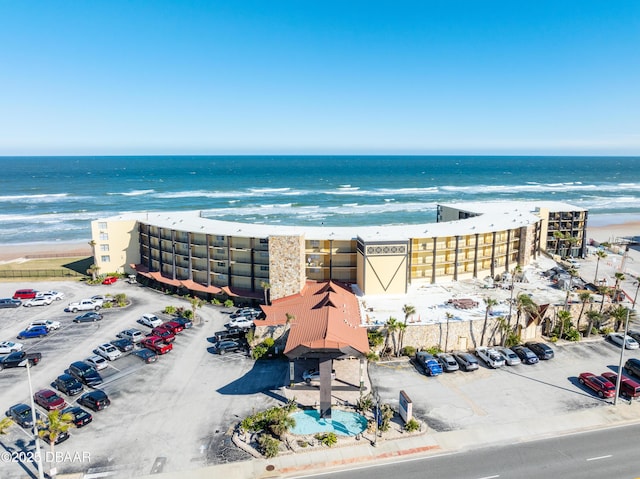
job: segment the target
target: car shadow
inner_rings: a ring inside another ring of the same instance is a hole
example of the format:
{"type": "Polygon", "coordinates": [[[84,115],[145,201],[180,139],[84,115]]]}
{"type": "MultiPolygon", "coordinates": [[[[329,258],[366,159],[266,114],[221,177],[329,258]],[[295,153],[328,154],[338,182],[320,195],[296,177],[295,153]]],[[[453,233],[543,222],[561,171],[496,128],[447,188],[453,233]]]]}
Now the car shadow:
{"type": "Polygon", "coordinates": [[[599,397],[597,392],[593,391],[585,385],[581,384],[578,377],[573,376],[568,378],[568,381],[582,392],[581,394],[590,398],[603,402],[607,403],[609,399],[613,398],[604,398],[599,397]]]}
{"type": "MultiPolygon", "coordinates": [[[[566,387],[560,385],[554,384],[544,381],[530,377],[524,374],[519,373],[511,369],[506,369],[502,368],[507,374],[511,374],[531,381],[551,387],[569,392],[569,393],[576,394],[593,398],[593,395],[588,395],[582,391],[577,391],[574,389],[570,389],[566,387]]],[[[579,384],[576,377],[574,377],[576,384],[579,384]]],[[[570,382],[572,378],[568,378],[570,382]]],[[[599,400],[600,398],[595,397],[599,400]]]]}

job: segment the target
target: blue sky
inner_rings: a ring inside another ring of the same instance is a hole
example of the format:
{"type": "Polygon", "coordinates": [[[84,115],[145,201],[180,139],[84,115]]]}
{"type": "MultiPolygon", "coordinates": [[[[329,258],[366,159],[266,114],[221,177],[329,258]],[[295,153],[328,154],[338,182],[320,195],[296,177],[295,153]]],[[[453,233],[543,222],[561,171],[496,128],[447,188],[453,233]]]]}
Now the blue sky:
{"type": "Polygon", "coordinates": [[[275,0],[189,1],[0,1],[0,155],[59,154],[605,154],[640,155],[640,2],[635,0],[435,1],[279,1],[275,0]]]}

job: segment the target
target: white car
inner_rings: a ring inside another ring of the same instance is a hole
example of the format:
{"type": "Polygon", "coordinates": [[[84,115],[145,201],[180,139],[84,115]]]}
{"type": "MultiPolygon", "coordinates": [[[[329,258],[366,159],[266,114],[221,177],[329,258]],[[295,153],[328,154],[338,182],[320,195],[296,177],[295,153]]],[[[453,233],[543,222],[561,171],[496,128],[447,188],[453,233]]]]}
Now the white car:
{"type": "Polygon", "coordinates": [[[38,320],[36,321],[32,321],[29,326],[29,328],[33,327],[34,326],[42,326],[46,327],[49,332],[53,330],[57,330],[61,327],[61,323],[59,321],[51,320],[38,320]]]}
{"type": "Polygon", "coordinates": [[[513,366],[521,364],[521,361],[517,354],[514,353],[511,349],[504,347],[499,347],[495,349],[502,355],[505,360],[505,363],[510,366],[513,366]]]}
{"type": "MultiPolygon", "coordinates": [[[[304,381],[308,384],[315,383],[320,381],[320,374],[319,370],[313,369],[308,370],[304,371],[302,376],[304,381]]],[[[331,376],[331,380],[335,380],[336,376],[334,368],[332,369],[331,376]]]]}
{"type": "Polygon", "coordinates": [[[143,340],[145,336],[140,330],[133,328],[124,330],[116,335],[118,338],[127,339],[134,343],[138,343],[143,340]]]}
{"type": "Polygon", "coordinates": [[[164,322],[155,315],[148,313],[142,315],[138,322],[139,323],[152,328],[159,326],[164,322]]]}
{"type": "Polygon", "coordinates": [[[105,369],[108,365],[108,361],[104,358],[100,356],[96,355],[92,356],[91,356],[84,361],[91,365],[97,370],[100,370],[105,369]]]}
{"type": "Polygon", "coordinates": [[[230,322],[225,325],[228,328],[233,328],[246,329],[251,328],[254,324],[254,319],[250,317],[246,317],[242,316],[243,317],[237,317],[230,320],[230,322]]]}
{"type": "Polygon", "coordinates": [[[42,297],[37,297],[26,300],[23,304],[24,307],[39,306],[46,306],[50,305],[53,301],[53,299],[49,297],[41,296],[42,297]]]}
{"type": "Polygon", "coordinates": [[[112,361],[122,357],[122,353],[116,347],[109,343],[103,343],[96,348],[93,352],[98,355],[110,361],[112,361]]]}
{"type": "Polygon", "coordinates": [[[480,346],[476,348],[476,355],[480,358],[490,367],[496,369],[505,366],[505,359],[499,352],[492,348],[482,347],[484,346],[480,346]]]}
{"type": "Polygon", "coordinates": [[[23,344],[10,341],[3,341],[1,342],[0,343],[0,354],[8,354],[14,352],[21,351],[23,348],[23,344]]]}
{"type": "Polygon", "coordinates": [[[620,346],[624,345],[625,349],[639,349],[640,345],[637,341],[630,336],[627,335],[626,337],[620,333],[611,333],[607,335],[608,339],[614,343],[620,346]]]}
{"type": "Polygon", "coordinates": [[[43,292],[39,292],[36,294],[36,298],[41,297],[47,297],[52,299],[53,300],[58,301],[63,300],[65,296],[64,293],[55,291],[45,291],[43,292]]]}

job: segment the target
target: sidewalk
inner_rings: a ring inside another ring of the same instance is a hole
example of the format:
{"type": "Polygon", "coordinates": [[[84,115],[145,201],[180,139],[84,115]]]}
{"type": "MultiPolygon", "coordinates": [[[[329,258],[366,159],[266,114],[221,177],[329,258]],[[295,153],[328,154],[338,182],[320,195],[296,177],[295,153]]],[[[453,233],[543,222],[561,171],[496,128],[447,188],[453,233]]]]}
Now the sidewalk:
{"type": "Polygon", "coordinates": [[[376,448],[364,439],[358,446],[330,448],[280,456],[272,459],[261,459],[206,467],[201,469],[176,473],[155,474],[147,477],[158,479],[200,479],[215,477],[231,477],[235,479],[272,478],[294,477],[346,468],[360,464],[384,463],[400,457],[424,457],[440,453],[461,451],[490,445],[532,441],[571,433],[640,422],[640,401],[629,404],[627,400],[619,399],[617,406],[609,405],[553,417],[532,418],[525,421],[504,425],[500,428],[482,428],[423,434],[395,440],[378,439],[376,448]]]}

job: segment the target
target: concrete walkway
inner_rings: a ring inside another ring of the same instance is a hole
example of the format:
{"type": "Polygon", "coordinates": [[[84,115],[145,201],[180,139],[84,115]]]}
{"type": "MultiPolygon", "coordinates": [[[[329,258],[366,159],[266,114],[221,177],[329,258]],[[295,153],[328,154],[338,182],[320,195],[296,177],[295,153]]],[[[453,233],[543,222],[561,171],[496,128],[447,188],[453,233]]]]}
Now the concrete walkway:
{"type": "Polygon", "coordinates": [[[632,404],[621,398],[616,406],[610,405],[589,409],[554,417],[538,417],[495,428],[480,428],[418,435],[392,440],[378,439],[376,448],[368,440],[362,440],[360,444],[345,447],[327,448],[300,453],[284,455],[271,459],[261,459],[206,467],[201,469],[174,473],[156,474],[146,477],[158,479],[194,479],[218,477],[239,479],[292,477],[309,475],[315,473],[325,473],[354,466],[387,462],[400,458],[423,457],[449,452],[456,452],[491,445],[530,441],[578,432],[627,424],[640,423],[640,402],[636,401],[632,404]]]}

